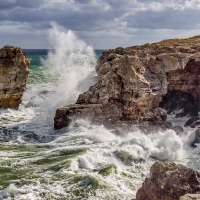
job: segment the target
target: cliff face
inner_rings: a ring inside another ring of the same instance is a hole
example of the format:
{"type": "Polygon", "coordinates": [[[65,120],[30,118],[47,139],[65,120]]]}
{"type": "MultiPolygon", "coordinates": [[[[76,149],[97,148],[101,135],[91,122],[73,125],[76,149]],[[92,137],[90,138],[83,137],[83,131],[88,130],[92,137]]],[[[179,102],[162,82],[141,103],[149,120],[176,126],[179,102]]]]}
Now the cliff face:
{"type": "Polygon", "coordinates": [[[30,62],[28,58],[25,55],[20,48],[15,48],[11,46],[5,46],[4,48],[0,49],[0,108],[18,108],[18,107],[22,100],[22,96],[26,88],[26,81],[28,77],[29,71],[30,62]]]}
{"type": "Polygon", "coordinates": [[[96,68],[98,75],[98,82],[86,92],[80,95],[75,105],[71,105],[60,108],[56,111],[55,122],[55,128],[61,128],[68,125],[71,120],[78,117],[86,117],[95,122],[110,123],[118,123],[125,121],[136,123],[141,123],[146,122],[150,123],[155,122],[165,122],[167,113],[171,113],[175,108],[183,111],[179,113],[179,117],[188,114],[195,116],[200,109],[200,100],[199,96],[200,92],[200,87],[199,83],[200,77],[200,35],[195,37],[186,39],[179,39],[165,40],[158,43],[148,44],[124,48],[118,48],[109,50],[103,53],[99,60],[96,68]]]}

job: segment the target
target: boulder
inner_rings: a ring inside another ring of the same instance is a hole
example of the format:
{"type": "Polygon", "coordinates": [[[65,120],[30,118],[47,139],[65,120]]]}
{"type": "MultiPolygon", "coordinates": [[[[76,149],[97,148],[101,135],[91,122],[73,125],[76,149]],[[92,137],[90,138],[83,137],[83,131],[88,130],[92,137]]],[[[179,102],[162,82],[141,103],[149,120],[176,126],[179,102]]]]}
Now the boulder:
{"type": "Polygon", "coordinates": [[[200,117],[196,116],[195,117],[191,117],[185,124],[184,127],[189,127],[190,126],[195,122],[199,120],[200,120],[200,117]]]}
{"type": "Polygon", "coordinates": [[[98,80],[96,84],[90,87],[88,91],[79,96],[76,104],[63,107],[57,109],[54,121],[54,128],[61,128],[68,125],[71,120],[78,117],[87,118],[93,122],[97,121],[104,124],[109,123],[121,124],[121,122],[135,124],[146,123],[146,127],[157,122],[165,122],[167,118],[167,112],[172,113],[179,109],[178,118],[186,115],[191,116],[196,116],[200,110],[200,98],[197,97],[200,95],[199,85],[200,77],[200,36],[196,36],[188,39],[181,39],[165,40],[158,43],[148,44],[124,48],[111,49],[104,52],[98,61],[96,69],[98,76],[98,80]]]}
{"type": "Polygon", "coordinates": [[[178,199],[188,193],[191,194],[200,194],[200,173],[192,169],[186,167],[180,164],[176,164],[172,162],[156,162],[151,166],[150,171],[150,177],[146,178],[142,185],[142,186],[137,192],[136,196],[136,200],[180,200],[178,199]]]}
{"type": "Polygon", "coordinates": [[[200,194],[187,194],[181,197],[180,196],[180,200],[200,200],[200,194]]]}
{"type": "Polygon", "coordinates": [[[6,46],[1,49],[0,50],[0,108],[12,108],[16,109],[18,108],[20,103],[21,103],[23,94],[26,88],[26,83],[28,76],[29,72],[30,62],[23,51],[19,48],[17,48],[10,46],[6,46]]]}
{"type": "Polygon", "coordinates": [[[188,141],[187,141],[190,146],[192,147],[196,147],[195,143],[200,143],[200,129],[197,129],[193,132],[192,132],[188,139],[188,141]]]}

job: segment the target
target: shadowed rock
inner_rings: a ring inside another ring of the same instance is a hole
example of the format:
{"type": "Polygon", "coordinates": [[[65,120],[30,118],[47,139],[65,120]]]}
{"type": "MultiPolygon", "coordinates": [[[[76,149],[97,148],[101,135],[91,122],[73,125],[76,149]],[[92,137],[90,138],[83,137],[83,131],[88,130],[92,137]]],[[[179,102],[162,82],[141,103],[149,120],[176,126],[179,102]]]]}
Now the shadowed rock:
{"type": "Polygon", "coordinates": [[[190,126],[195,122],[199,120],[200,120],[200,119],[197,115],[196,117],[192,117],[185,123],[184,127],[186,127],[190,126]]]}

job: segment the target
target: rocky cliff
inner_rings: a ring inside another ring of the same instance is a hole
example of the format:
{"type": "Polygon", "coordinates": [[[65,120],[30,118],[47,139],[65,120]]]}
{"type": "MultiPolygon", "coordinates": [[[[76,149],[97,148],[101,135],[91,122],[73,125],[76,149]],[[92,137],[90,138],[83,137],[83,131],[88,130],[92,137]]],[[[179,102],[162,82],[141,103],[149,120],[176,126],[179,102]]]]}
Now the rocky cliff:
{"type": "Polygon", "coordinates": [[[17,109],[22,100],[22,96],[26,88],[26,83],[28,76],[30,63],[24,52],[19,48],[15,48],[11,46],[5,46],[4,48],[0,49],[0,108],[13,108],[17,109]]]}
{"type": "Polygon", "coordinates": [[[70,121],[79,117],[87,118],[97,123],[101,123],[110,125],[115,124],[119,125],[125,122],[129,125],[136,124],[140,125],[159,124],[164,124],[164,126],[169,126],[165,123],[167,116],[167,112],[170,113],[176,110],[181,110],[176,117],[187,115],[196,116],[200,108],[200,56],[200,36],[196,36],[188,39],[176,39],[166,40],[156,43],[130,47],[112,49],[105,51],[99,59],[96,69],[98,76],[98,82],[94,85],[90,87],[88,91],[80,95],[76,104],[67,106],[57,109],[56,113],[54,127],[58,129],[68,125],[70,121]]]}

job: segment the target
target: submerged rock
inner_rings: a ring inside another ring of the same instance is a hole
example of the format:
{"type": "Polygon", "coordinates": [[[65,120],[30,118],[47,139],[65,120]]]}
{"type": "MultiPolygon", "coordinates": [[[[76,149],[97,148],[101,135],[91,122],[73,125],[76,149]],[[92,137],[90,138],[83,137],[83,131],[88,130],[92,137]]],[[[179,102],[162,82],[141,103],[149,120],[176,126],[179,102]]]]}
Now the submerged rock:
{"type": "Polygon", "coordinates": [[[105,51],[99,59],[96,69],[98,76],[98,80],[96,84],[90,87],[88,91],[80,95],[76,104],[67,106],[57,109],[54,121],[54,127],[58,129],[69,125],[70,121],[78,117],[87,118],[94,122],[98,122],[112,126],[112,124],[127,124],[127,126],[135,124],[144,126],[148,128],[158,122],[166,128],[165,122],[167,118],[167,112],[172,113],[176,110],[180,111],[177,117],[181,117],[187,115],[196,116],[200,108],[200,98],[198,98],[200,94],[199,85],[200,75],[200,36],[196,36],[188,39],[181,39],[165,40],[158,43],[148,44],[124,48],[118,48],[105,51]]]}
{"type": "Polygon", "coordinates": [[[0,108],[13,108],[17,109],[18,108],[20,103],[21,103],[23,94],[26,88],[26,83],[28,76],[29,72],[30,62],[23,51],[19,48],[17,48],[10,46],[6,46],[1,49],[0,50],[0,108]]]}
{"type": "Polygon", "coordinates": [[[137,192],[136,196],[136,200],[179,200],[180,196],[183,199],[188,199],[185,197],[183,198],[182,196],[188,193],[193,194],[200,194],[200,173],[192,169],[186,167],[182,165],[176,165],[175,163],[171,162],[156,162],[151,166],[150,173],[150,177],[145,179],[145,180],[142,185],[142,186],[137,192]]]}

